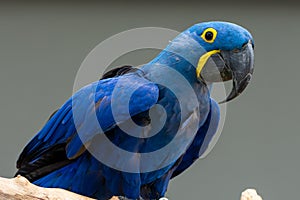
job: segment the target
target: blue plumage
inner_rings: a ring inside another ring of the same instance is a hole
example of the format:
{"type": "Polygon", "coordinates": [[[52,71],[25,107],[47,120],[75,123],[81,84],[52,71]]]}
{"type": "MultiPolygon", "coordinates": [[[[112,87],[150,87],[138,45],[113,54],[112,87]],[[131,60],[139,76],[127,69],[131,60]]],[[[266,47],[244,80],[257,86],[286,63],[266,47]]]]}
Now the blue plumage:
{"type": "MultiPolygon", "coordinates": [[[[208,83],[195,71],[201,63],[200,58],[208,52],[218,50],[222,64],[220,71],[225,70],[223,66],[231,64],[226,57],[221,56],[222,52],[245,48],[248,41],[253,42],[251,35],[241,27],[230,23],[220,22],[209,22],[195,25],[185,31],[176,38],[152,61],[137,70],[128,66],[110,71],[100,80],[85,86],[64,103],[32,140],[26,145],[17,162],[18,174],[25,176],[33,183],[44,187],[60,187],[81,194],[99,199],[108,199],[112,196],[123,196],[133,199],[157,199],[164,196],[170,180],[184,171],[207,149],[208,145],[217,129],[219,118],[219,108],[216,102],[210,98],[208,83]],[[157,152],[171,143],[173,151],[162,151],[162,157],[151,157],[151,162],[142,162],[137,155],[157,152]],[[212,42],[201,36],[208,28],[212,28],[219,33],[212,42]],[[124,158],[118,154],[118,148],[130,153],[128,157],[124,158]],[[108,160],[107,164],[92,153],[97,152],[108,160]],[[120,169],[128,165],[132,166],[136,171],[126,171],[120,169]],[[108,141],[117,146],[117,150],[106,147],[108,141]],[[155,170],[146,170],[148,165],[156,166],[155,170]],[[111,164],[121,168],[112,168],[111,164]],[[176,138],[177,144],[171,142],[176,138]],[[180,78],[175,78],[178,73],[180,78]]],[[[235,69],[231,69],[231,77],[227,72],[222,74],[224,80],[235,79],[235,69]]]]}

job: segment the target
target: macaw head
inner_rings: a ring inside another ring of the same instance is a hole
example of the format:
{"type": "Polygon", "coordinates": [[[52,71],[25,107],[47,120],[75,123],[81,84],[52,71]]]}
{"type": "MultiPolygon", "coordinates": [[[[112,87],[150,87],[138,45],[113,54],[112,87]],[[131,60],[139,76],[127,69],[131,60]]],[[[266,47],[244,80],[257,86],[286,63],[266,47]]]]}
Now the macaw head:
{"type": "Polygon", "coordinates": [[[196,68],[196,75],[199,80],[206,82],[215,82],[233,80],[233,85],[232,90],[228,96],[223,102],[229,101],[241,94],[249,83],[253,73],[254,57],[254,42],[250,33],[242,27],[232,23],[226,22],[205,22],[194,25],[178,36],[172,43],[168,49],[179,53],[190,60],[196,68]],[[184,53],[183,48],[188,49],[188,53],[184,53]],[[171,47],[175,45],[175,49],[171,47]],[[182,48],[182,50],[178,50],[178,48],[182,48]]]}

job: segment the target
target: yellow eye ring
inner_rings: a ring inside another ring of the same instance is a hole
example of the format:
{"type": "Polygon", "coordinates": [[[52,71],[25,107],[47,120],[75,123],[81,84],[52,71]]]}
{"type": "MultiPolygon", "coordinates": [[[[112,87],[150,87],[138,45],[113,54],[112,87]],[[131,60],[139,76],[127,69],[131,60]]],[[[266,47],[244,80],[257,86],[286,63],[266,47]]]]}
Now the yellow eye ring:
{"type": "Polygon", "coordinates": [[[211,28],[207,28],[201,35],[201,37],[204,41],[209,43],[213,43],[216,38],[217,34],[217,31],[215,29],[211,28]]]}

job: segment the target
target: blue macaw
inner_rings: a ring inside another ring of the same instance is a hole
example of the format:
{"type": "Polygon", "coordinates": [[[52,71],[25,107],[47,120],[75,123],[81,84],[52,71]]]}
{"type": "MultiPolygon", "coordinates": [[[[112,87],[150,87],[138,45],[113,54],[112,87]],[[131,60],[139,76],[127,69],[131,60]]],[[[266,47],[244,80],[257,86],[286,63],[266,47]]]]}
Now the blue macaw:
{"type": "Polygon", "coordinates": [[[204,152],[217,129],[220,115],[218,104],[210,96],[210,85],[214,82],[232,80],[233,84],[232,90],[224,102],[229,101],[241,94],[248,84],[253,73],[254,43],[251,34],[244,28],[233,23],[216,21],[196,24],[181,33],[153,60],[139,68],[128,66],[117,68],[108,72],[99,80],[84,87],[78,91],[53,114],[43,127],[24,149],[17,162],[17,175],[21,175],[27,178],[30,182],[43,187],[53,187],[66,189],[89,197],[106,200],[114,196],[121,196],[131,199],[157,199],[164,197],[170,180],[180,174],[192,165],[204,152]],[[176,138],[177,142],[171,145],[171,151],[162,151],[162,159],[154,157],[145,163],[139,161],[137,155],[156,152],[171,143],[176,138]],[[107,141],[129,153],[129,157],[115,156],[114,151],[107,146],[107,141]],[[100,156],[106,156],[107,163],[95,156],[96,151],[100,156]],[[213,60],[217,69],[215,71],[208,60],[213,60]],[[162,124],[157,128],[152,123],[162,124]],[[96,115],[97,123],[92,119],[96,115]],[[180,78],[186,81],[184,85],[180,78]],[[156,168],[150,169],[153,164],[156,168]],[[174,88],[170,89],[166,84],[174,88]],[[125,164],[128,168],[122,168],[125,164]]]}

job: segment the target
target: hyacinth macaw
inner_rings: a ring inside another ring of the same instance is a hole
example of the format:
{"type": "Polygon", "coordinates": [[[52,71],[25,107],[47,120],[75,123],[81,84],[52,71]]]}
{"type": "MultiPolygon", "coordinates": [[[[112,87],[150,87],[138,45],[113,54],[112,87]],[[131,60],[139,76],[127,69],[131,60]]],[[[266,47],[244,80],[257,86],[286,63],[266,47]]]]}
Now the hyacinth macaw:
{"type": "Polygon", "coordinates": [[[34,184],[44,187],[52,187],[63,188],[89,197],[106,200],[114,196],[121,196],[131,199],[157,199],[164,197],[170,180],[183,172],[195,162],[204,152],[217,129],[219,118],[219,106],[210,96],[210,85],[214,82],[232,80],[233,84],[232,90],[224,102],[229,101],[243,92],[250,80],[253,72],[254,44],[251,34],[243,27],[227,22],[205,22],[194,25],[180,34],[156,57],[148,63],[138,68],[127,66],[114,69],[104,74],[100,80],[90,84],[78,91],[53,114],[43,127],[24,149],[17,162],[17,173],[25,177],[34,184]],[[167,145],[175,138],[179,131],[180,136],[171,151],[163,152],[163,159],[154,159],[145,164],[136,159],[137,153],[153,153],[167,145]],[[132,153],[127,159],[113,157],[113,149],[103,149],[105,138],[119,148],[132,153]],[[119,167],[115,168],[99,159],[91,153],[90,149],[107,156],[119,167]],[[148,124],[164,122],[154,135],[148,136],[154,127],[148,124]],[[178,78],[170,74],[175,71],[186,81],[187,85],[182,86],[178,78]],[[101,127],[100,131],[90,119],[93,111],[101,127]],[[122,166],[130,163],[134,166],[136,171],[122,170],[122,166]],[[178,94],[159,82],[168,83],[178,89],[178,94]],[[136,126],[125,126],[126,130],[119,128],[131,119],[136,126]],[[138,133],[144,126],[143,137],[134,136],[130,133],[138,133]],[[121,101],[130,93],[130,99],[127,105],[121,101]],[[141,170],[153,164],[158,168],[150,170],[141,170]],[[208,60],[214,60],[217,71],[209,64],[208,60]],[[191,87],[194,94],[184,89],[180,90],[181,87],[191,87]],[[192,104],[192,95],[195,95],[197,102],[192,104]],[[164,160],[174,156],[167,164],[164,160]],[[155,117],[151,118],[151,108],[155,117]],[[113,101],[119,102],[112,107],[113,101]],[[83,132],[84,136],[80,136],[78,132],[83,132]],[[74,116],[75,109],[78,117],[74,116]],[[185,108],[185,112],[180,111],[185,108]]]}

